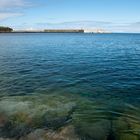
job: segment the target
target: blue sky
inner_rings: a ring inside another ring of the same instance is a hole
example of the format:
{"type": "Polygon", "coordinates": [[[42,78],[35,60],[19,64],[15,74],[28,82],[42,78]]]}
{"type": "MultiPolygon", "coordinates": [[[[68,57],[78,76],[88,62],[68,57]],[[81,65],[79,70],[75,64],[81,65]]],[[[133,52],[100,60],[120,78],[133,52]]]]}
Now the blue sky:
{"type": "Polygon", "coordinates": [[[0,0],[0,25],[4,25],[13,27],[15,29],[28,29],[61,28],[76,28],[97,29],[103,29],[108,31],[117,32],[140,32],[140,0],[0,0]]]}

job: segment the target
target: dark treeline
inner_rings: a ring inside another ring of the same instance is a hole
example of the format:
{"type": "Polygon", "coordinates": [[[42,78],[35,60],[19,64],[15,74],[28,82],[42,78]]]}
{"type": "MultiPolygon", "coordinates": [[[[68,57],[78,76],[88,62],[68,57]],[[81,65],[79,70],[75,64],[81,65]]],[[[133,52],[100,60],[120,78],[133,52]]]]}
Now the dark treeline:
{"type": "Polygon", "coordinates": [[[43,31],[35,30],[31,31],[33,30],[29,31],[31,30],[24,30],[14,31],[12,28],[8,27],[0,26],[0,33],[7,33],[11,32],[16,33],[84,33],[84,30],[82,29],[46,29],[43,31]]]}
{"type": "Polygon", "coordinates": [[[7,32],[12,32],[14,30],[12,28],[8,27],[6,27],[0,26],[0,33],[7,32]]]}
{"type": "Polygon", "coordinates": [[[85,31],[81,29],[45,29],[44,32],[51,33],[83,33],[85,31]]]}

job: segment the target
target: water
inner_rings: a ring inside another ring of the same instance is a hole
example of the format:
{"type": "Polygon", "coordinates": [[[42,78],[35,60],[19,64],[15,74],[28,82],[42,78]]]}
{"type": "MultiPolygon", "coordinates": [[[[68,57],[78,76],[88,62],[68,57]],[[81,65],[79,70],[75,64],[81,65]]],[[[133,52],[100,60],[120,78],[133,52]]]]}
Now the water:
{"type": "MultiPolygon", "coordinates": [[[[112,135],[116,135],[120,129],[124,127],[122,123],[127,117],[133,126],[125,129],[128,131],[134,131],[138,133],[133,136],[129,134],[116,139],[126,139],[124,138],[139,136],[140,128],[140,75],[140,34],[73,34],[75,33],[69,34],[46,34],[48,33],[40,34],[25,34],[0,34],[0,94],[1,100],[5,97],[9,98],[15,96],[30,96],[44,94],[49,94],[62,95],[66,96],[71,95],[75,98],[82,98],[82,100],[87,100],[91,103],[85,107],[77,109],[82,121],[86,122],[88,125],[84,127],[90,130],[93,133],[88,135],[84,128],[79,134],[85,132],[84,139],[94,139],[95,133],[93,136],[94,128],[89,126],[88,120],[92,126],[94,124],[93,120],[99,120],[100,123],[104,120],[109,120],[112,126],[112,120],[115,120],[115,130],[111,128],[112,135]],[[118,127],[118,117],[123,120],[118,127]],[[137,128],[131,128],[136,126],[137,123],[137,128]],[[84,120],[81,116],[82,115],[84,116],[84,120]]],[[[82,124],[78,123],[78,127],[83,127],[82,124]]]]}

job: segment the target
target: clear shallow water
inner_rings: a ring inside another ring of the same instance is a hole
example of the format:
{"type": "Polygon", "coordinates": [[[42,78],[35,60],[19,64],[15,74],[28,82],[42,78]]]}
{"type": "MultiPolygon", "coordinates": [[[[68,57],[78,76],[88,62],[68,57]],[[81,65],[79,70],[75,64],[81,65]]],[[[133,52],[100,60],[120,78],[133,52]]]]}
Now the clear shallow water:
{"type": "MultiPolygon", "coordinates": [[[[89,105],[80,106],[74,116],[80,115],[81,122],[84,121],[86,125],[78,124],[79,129],[81,128],[87,128],[93,133],[95,128],[89,126],[89,121],[92,126],[95,120],[99,120],[101,126],[103,120],[110,120],[109,125],[111,125],[111,120],[115,120],[119,117],[122,122],[127,118],[131,119],[131,124],[137,124],[138,126],[135,131],[139,133],[140,131],[140,89],[140,34],[0,34],[0,94],[1,98],[8,96],[14,96],[48,94],[66,95],[69,94],[78,98],[83,98],[90,101],[89,105]]],[[[94,139],[91,133],[85,139],[94,139]]],[[[132,130],[132,128],[126,128],[127,132],[132,130]]],[[[122,125],[120,127],[120,120],[118,129],[121,129],[122,125]]],[[[80,133],[84,131],[87,136],[85,129],[78,133],[80,133]]],[[[110,131],[119,131],[115,129],[110,131]]],[[[115,121],[115,128],[117,126],[115,121]]]]}

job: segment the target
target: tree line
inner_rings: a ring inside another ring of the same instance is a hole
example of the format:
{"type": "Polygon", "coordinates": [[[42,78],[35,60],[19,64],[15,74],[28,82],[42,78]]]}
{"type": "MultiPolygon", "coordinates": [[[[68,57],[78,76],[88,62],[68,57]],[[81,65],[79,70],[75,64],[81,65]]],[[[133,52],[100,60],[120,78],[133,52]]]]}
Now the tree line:
{"type": "Polygon", "coordinates": [[[12,28],[8,27],[6,27],[0,26],[0,32],[12,32],[14,30],[12,28]]]}

